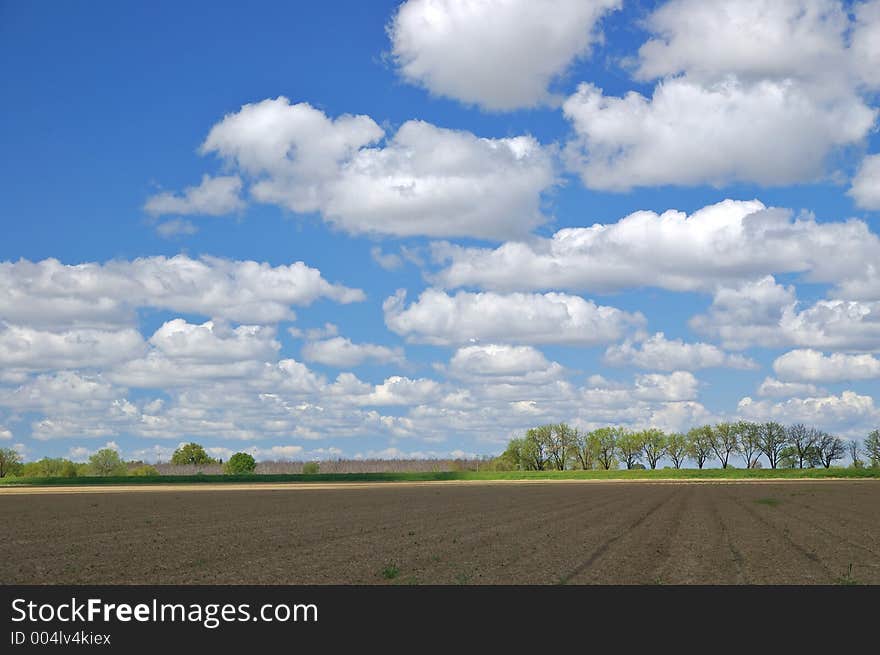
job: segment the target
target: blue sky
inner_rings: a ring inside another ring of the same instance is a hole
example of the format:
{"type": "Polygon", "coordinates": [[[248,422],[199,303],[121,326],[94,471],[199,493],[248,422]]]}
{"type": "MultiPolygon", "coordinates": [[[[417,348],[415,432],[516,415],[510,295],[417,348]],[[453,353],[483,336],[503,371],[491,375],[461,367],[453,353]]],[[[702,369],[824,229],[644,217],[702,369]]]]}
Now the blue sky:
{"type": "Polygon", "coordinates": [[[880,3],[793,0],[786,2],[618,2],[408,2],[267,3],[4,3],[0,9],[0,64],[4,81],[0,211],[0,438],[32,458],[63,455],[79,458],[111,442],[127,457],[163,459],[182,441],[198,440],[222,456],[247,448],[262,458],[491,454],[531,424],[564,420],[588,429],[607,424],[682,430],[699,423],[736,418],[808,422],[853,439],[880,425],[880,238],[880,137],[877,132],[880,82],[880,3]]]}

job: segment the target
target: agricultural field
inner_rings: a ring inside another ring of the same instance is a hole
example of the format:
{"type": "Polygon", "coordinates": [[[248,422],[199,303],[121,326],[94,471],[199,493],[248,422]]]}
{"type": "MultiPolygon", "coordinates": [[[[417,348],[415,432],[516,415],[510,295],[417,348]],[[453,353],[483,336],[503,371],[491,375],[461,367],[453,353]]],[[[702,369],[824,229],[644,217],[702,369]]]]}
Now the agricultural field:
{"type": "Polygon", "coordinates": [[[6,584],[249,584],[880,584],[880,482],[873,480],[712,481],[532,481],[459,481],[408,483],[318,483],[311,485],[253,484],[91,488],[7,487],[0,491],[0,520],[9,527],[0,538],[0,577],[6,584]]]}

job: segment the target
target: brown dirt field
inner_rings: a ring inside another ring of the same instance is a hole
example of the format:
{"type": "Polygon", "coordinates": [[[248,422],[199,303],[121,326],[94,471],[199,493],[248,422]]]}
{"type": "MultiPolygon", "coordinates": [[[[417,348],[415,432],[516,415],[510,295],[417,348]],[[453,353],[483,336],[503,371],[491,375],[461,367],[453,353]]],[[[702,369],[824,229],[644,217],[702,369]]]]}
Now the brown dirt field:
{"type": "Polygon", "coordinates": [[[692,483],[439,483],[220,487],[211,489],[192,487],[4,490],[0,495],[0,521],[6,527],[0,539],[0,580],[6,584],[471,584],[837,584],[850,577],[858,583],[880,584],[880,481],[815,481],[692,483]],[[382,573],[393,562],[400,572],[390,581],[382,573]]]}

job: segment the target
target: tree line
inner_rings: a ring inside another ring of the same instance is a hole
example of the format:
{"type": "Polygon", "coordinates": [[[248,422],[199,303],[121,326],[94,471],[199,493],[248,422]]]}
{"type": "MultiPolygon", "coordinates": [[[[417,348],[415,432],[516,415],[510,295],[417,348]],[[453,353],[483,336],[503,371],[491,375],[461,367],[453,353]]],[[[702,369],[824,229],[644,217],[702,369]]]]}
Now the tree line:
{"type": "MultiPolygon", "coordinates": [[[[23,462],[18,452],[9,448],[0,448],[0,477],[51,477],[118,476],[156,476],[161,475],[156,467],[140,461],[124,461],[115,449],[109,448],[100,449],[90,456],[86,463],[76,462],[63,458],[52,458],[46,457],[33,462],[23,462]]],[[[223,464],[222,460],[218,460],[209,456],[204,447],[196,443],[186,443],[177,448],[172,455],[171,463],[179,466],[190,465],[223,464]]],[[[251,454],[240,452],[232,455],[222,468],[226,474],[252,473],[256,467],[256,462],[251,454]]]]}
{"type": "Polygon", "coordinates": [[[740,421],[698,426],[686,432],[667,433],[655,428],[632,430],[620,427],[604,427],[587,431],[563,423],[542,425],[528,430],[523,437],[511,439],[507,448],[495,461],[496,468],[515,470],[617,469],[624,465],[627,469],[644,468],[656,469],[664,459],[679,470],[690,460],[700,469],[710,462],[718,462],[722,468],[731,467],[734,456],[740,458],[745,468],[762,468],[762,457],[772,469],[829,467],[849,455],[855,468],[866,466],[864,455],[872,467],[880,467],[880,430],[873,430],[862,443],[857,440],[845,440],[830,433],[800,424],[786,426],[773,421],[761,423],[740,421]]]}

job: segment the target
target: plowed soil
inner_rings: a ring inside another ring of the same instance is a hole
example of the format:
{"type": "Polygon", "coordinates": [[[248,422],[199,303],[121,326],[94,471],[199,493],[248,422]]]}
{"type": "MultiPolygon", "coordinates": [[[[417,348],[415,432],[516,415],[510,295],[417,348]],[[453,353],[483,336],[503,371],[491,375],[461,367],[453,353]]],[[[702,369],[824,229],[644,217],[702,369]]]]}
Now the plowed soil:
{"type": "Polygon", "coordinates": [[[183,488],[65,493],[61,488],[39,493],[0,493],[0,581],[7,584],[651,584],[811,584],[880,583],[880,481],[786,482],[770,483],[374,484],[354,487],[215,489],[193,492],[183,488]]]}

